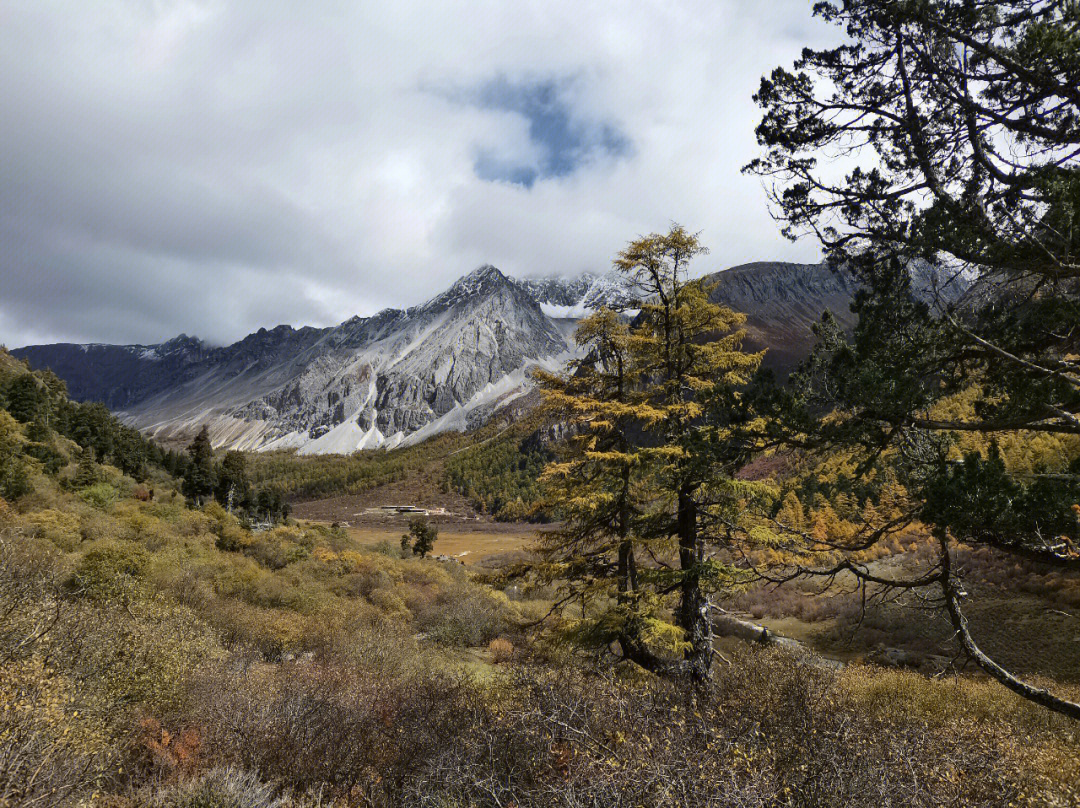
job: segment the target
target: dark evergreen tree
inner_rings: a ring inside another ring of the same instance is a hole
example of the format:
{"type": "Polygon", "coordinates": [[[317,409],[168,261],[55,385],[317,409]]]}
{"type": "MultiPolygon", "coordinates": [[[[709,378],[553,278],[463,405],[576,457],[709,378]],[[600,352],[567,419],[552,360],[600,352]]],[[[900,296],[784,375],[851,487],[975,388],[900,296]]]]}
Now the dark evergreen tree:
{"type": "Polygon", "coordinates": [[[82,447],[92,449],[96,457],[104,463],[113,453],[120,427],[116,420],[104,405],[97,403],[76,403],[72,402],[67,405],[64,417],[67,435],[82,447]]]}
{"type": "Polygon", "coordinates": [[[228,451],[217,466],[216,475],[215,496],[218,501],[230,511],[237,508],[249,508],[251,495],[250,483],[248,478],[246,457],[244,453],[239,451],[228,451]]]}
{"type": "Polygon", "coordinates": [[[186,471],[189,461],[189,457],[184,453],[170,449],[162,454],[161,465],[174,477],[182,478],[186,471]]]}
{"type": "Polygon", "coordinates": [[[291,508],[284,500],[280,492],[271,488],[261,488],[253,497],[253,506],[258,517],[270,522],[282,521],[288,518],[291,508]]]}
{"type": "Polygon", "coordinates": [[[930,524],[941,545],[940,559],[931,574],[895,585],[935,587],[965,649],[989,674],[1018,694],[1079,719],[1080,707],[1022,682],[980,651],[968,629],[950,547],[954,539],[980,542],[1061,566],[1080,567],[1080,524],[1073,509],[1080,498],[1080,479],[1070,467],[1023,475],[1012,473],[989,441],[956,465],[950,451],[961,435],[1080,435],[1080,176],[1080,4],[1066,0],[1005,0],[986,4],[953,0],[838,0],[815,5],[817,15],[844,28],[848,42],[825,50],[806,49],[792,71],[780,68],[763,80],[756,99],[766,111],[756,133],[766,152],[747,169],[773,179],[773,198],[787,235],[816,234],[834,266],[855,272],[864,285],[853,307],[859,323],[850,337],[825,320],[818,349],[798,378],[795,392],[770,392],[759,400],[781,416],[781,440],[864,450],[860,473],[870,474],[882,457],[893,457],[914,500],[908,515],[864,533],[855,544],[863,547],[916,517],[930,524]],[[819,158],[839,152],[850,163],[845,174],[819,158]],[[944,405],[961,396],[970,404],[962,412],[944,405]]]}
{"type": "Polygon", "coordinates": [[[28,440],[40,443],[49,443],[52,439],[52,431],[48,426],[45,418],[40,415],[34,418],[27,427],[26,434],[28,440]]]}
{"type": "Polygon", "coordinates": [[[79,488],[84,488],[94,485],[100,478],[100,471],[98,465],[94,460],[93,451],[88,448],[81,450],[73,481],[75,486],[79,488]]]}
{"type": "Polygon", "coordinates": [[[12,501],[32,491],[25,463],[22,457],[22,442],[18,424],[6,411],[0,411],[0,498],[12,501]]]}
{"type": "Polygon", "coordinates": [[[21,373],[13,378],[7,386],[6,396],[7,400],[7,409],[15,419],[23,423],[31,422],[36,418],[46,419],[49,408],[49,401],[48,392],[44,385],[31,373],[21,373]]]}
{"type": "Polygon", "coordinates": [[[201,506],[205,500],[213,494],[216,481],[213,460],[213,452],[207,427],[203,426],[199,433],[190,445],[187,451],[190,461],[183,479],[182,492],[197,506],[201,506]]]}
{"type": "Polygon", "coordinates": [[[113,443],[111,459],[116,466],[124,473],[140,481],[146,478],[146,466],[150,458],[149,446],[145,438],[135,430],[125,427],[120,427],[113,443]]]}
{"type": "Polygon", "coordinates": [[[409,532],[402,537],[402,551],[409,551],[422,558],[430,553],[438,536],[437,526],[433,525],[426,517],[418,516],[409,521],[409,532]]]}

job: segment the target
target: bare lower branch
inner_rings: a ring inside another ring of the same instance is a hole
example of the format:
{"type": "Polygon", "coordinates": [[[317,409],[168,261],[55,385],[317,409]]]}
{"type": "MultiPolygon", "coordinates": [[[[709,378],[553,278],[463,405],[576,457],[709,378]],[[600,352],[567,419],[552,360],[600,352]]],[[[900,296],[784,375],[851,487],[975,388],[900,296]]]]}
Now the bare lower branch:
{"type": "Polygon", "coordinates": [[[951,556],[947,538],[941,538],[941,582],[946,608],[962,647],[979,666],[993,678],[1018,695],[1039,705],[1075,720],[1080,720],[1080,704],[1059,697],[1044,688],[1040,688],[1023,681],[1000,665],[979,648],[971,635],[967,620],[960,607],[961,593],[952,576],[951,556]]]}

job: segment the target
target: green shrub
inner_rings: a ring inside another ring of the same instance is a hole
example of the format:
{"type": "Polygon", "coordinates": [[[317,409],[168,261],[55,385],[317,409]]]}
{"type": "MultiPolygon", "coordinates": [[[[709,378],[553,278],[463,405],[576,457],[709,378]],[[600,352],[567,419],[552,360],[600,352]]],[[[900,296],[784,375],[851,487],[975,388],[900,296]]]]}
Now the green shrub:
{"type": "Polygon", "coordinates": [[[127,599],[139,589],[149,561],[149,555],[143,547],[137,544],[111,541],[89,550],[79,561],[69,584],[77,592],[95,598],[107,599],[116,598],[127,599]]]}
{"type": "Polygon", "coordinates": [[[417,626],[432,639],[445,645],[471,647],[487,645],[490,641],[511,628],[511,612],[506,597],[501,593],[470,584],[458,584],[439,591],[436,597],[423,606],[416,604],[415,618],[417,626]]]}
{"type": "Polygon", "coordinates": [[[402,598],[391,589],[385,588],[378,588],[373,590],[367,595],[367,599],[373,604],[389,616],[393,616],[402,615],[407,616],[409,612],[402,598]]]}
{"type": "Polygon", "coordinates": [[[66,460],[62,454],[50,445],[43,443],[28,443],[24,448],[24,454],[40,462],[44,471],[50,475],[56,475],[66,464],[66,460]]]}
{"type": "Polygon", "coordinates": [[[66,552],[70,552],[76,549],[82,540],[79,520],[70,514],[59,510],[50,509],[28,513],[24,518],[31,527],[35,534],[50,541],[60,549],[66,552]]]}
{"type": "Polygon", "coordinates": [[[98,482],[79,492],[79,496],[89,505],[103,511],[109,511],[118,499],[118,494],[117,490],[113,485],[103,482],[98,482]]]}
{"type": "Polygon", "coordinates": [[[223,508],[215,502],[210,504],[204,508],[204,513],[215,520],[212,530],[216,537],[216,545],[220,550],[228,552],[236,552],[242,550],[252,542],[252,537],[249,531],[245,530],[236,516],[230,514],[223,508]]]}
{"type": "Polygon", "coordinates": [[[255,559],[261,564],[271,570],[279,570],[310,556],[312,547],[309,537],[298,531],[285,528],[280,528],[259,535],[245,550],[246,554],[255,559]]]}
{"type": "Polygon", "coordinates": [[[385,539],[370,546],[369,549],[374,552],[383,555],[396,559],[401,559],[411,555],[411,551],[407,552],[398,544],[385,539]]]}

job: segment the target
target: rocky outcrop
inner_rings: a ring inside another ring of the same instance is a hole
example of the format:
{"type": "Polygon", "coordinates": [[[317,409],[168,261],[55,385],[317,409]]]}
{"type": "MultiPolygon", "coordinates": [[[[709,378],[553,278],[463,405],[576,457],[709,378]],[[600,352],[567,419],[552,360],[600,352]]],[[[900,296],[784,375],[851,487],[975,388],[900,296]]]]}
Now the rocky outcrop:
{"type": "Polygon", "coordinates": [[[548,316],[558,319],[574,319],[582,317],[604,306],[622,310],[637,308],[638,294],[624,274],[614,269],[605,274],[582,273],[576,276],[566,277],[555,276],[525,279],[519,282],[522,286],[548,316]]]}
{"type": "Polygon", "coordinates": [[[812,329],[826,310],[830,311],[845,329],[855,324],[849,307],[859,285],[848,273],[832,271],[823,264],[798,264],[774,262],[759,262],[739,266],[708,276],[704,281],[713,287],[710,296],[711,300],[746,314],[744,350],[755,351],[767,349],[764,364],[779,374],[787,373],[809,354],[815,340],[812,329]]]}

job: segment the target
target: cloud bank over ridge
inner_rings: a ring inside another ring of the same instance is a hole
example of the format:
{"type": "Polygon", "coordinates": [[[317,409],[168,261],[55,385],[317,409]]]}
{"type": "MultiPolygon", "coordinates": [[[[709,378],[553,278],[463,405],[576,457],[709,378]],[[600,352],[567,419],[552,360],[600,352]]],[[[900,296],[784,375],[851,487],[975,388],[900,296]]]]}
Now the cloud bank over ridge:
{"type": "Polygon", "coordinates": [[[418,302],[487,261],[514,275],[603,271],[627,239],[677,220],[704,233],[711,269],[754,259],[814,260],[813,244],[789,244],[779,237],[758,180],[740,175],[739,167],[755,153],[753,92],[761,75],[825,33],[811,21],[805,1],[660,3],[514,2],[362,4],[321,0],[300,4],[182,0],[106,0],[88,5],[15,0],[0,9],[0,340],[11,346],[44,341],[156,342],[183,331],[220,343],[275,323],[329,325],[351,316],[418,302]]]}

